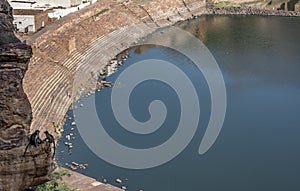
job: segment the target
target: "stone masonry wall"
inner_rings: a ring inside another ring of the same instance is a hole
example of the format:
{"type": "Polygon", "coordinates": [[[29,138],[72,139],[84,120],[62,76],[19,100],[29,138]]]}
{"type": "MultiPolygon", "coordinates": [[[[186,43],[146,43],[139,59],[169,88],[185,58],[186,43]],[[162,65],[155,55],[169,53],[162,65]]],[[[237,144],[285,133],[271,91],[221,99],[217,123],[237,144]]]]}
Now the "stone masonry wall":
{"type": "MultiPolygon", "coordinates": [[[[93,66],[93,61],[86,62],[84,59],[95,50],[101,53],[101,58],[96,61],[104,66],[107,62],[117,54],[128,47],[140,38],[154,31],[159,27],[171,25],[178,21],[187,19],[198,15],[210,13],[207,4],[212,1],[200,0],[148,0],[143,1],[121,0],[102,0],[90,6],[69,15],[52,24],[51,27],[47,27],[31,37],[28,42],[32,45],[33,51],[33,57],[29,65],[29,69],[24,80],[24,88],[32,105],[33,115],[32,129],[48,130],[51,132],[59,132],[59,128],[54,127],[61,127],[66,112],[71,104],[74,100],[71,94],[73,91],[73,81],[78,67],[87,67],[90,71],[93,66]],[[77,46],[70,51],[66,44],[72,39],[72,46],[77,46]],[[97,48],[101,44],[102,48],[97,48]]],[[[232,0],[232,2],[243,3],[257,2],[252,0],[232,0]]],[[[87,88],[83,86],[86,91],[92,94],[93,88],[90,84],[87,88]]],[[[88,73],[87,78],[97,78],[88,73]]],[[[93,68],[95,74],[99,68],[93,68]]]]}
{"type": "MultiPolygon", "coordinates": [[[[92,64],[83,62],[85,56],[89,54],[93,47],[102,42],[106,44],[102,51],[103,55],[98,60],[103,66],[118,53],[127,48],[134,42],[152,32],[158,27],[170,25],[180,20],[184,20],[193,16],[205,13],[205,0],[178,0],[148,1],[141,3],[137,3],[134,1],[103,0],[96,3],[91,6],[69,15],[59,20],[50,27],[41,31],[32,37],[29,41],[33,48],[33,58],[29,65],[29,69],[24,80],[24,88],[32,105],[33,115],[32,129],[47,130],[51,132],[59,132],[59,129],[54,128],[53,122],[60,127],[63,122],[64,116],[73,100],[69,93],[73,91],[73,82],[76,69],[80,66],[87,66],[91,67],[92,64]],[[76,49],[70,52],[62,43],[62,39],[75,39],[76,49]],[[134,31],[132,25],[139,25],[134,31]],[[106,12],[99,14],[98,13],[108,8],[106,12]]],[[[92,91],[93,87],[90,86],[85,90],[92,91]]],[[[95,68],[95,72],[101,68],[95,68]]]]}

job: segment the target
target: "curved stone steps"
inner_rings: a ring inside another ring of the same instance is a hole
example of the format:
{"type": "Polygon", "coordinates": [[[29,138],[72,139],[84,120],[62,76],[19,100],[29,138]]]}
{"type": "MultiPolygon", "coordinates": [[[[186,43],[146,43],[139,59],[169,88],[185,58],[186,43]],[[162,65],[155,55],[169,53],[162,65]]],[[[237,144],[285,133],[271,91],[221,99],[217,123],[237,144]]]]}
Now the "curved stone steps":
{"type": "MultiPolygon", "coordinates": [[[[41,58],[36,56],[33,54],[32,58],[30,60],[30,64],[28,68],[29,72],[27,74],[27,71],[25,75],[29,75],[34,79],[38,78],[39,77],[39,73],[37,72],[30,72],[33,71],[38,71],[38,68],[34,66],[38,63],[41,62],[41,58]]],[[[23,85],[25,86],[28,84],[26,83],[23,85]]]]}
{"type": "MultiPolygon", "coordinates": [[[[49,75],[46,72],[48,71],[47,67],[49,67],[44,60],[41,60],[41,62],[38,62],[35,67],[35,70],[32,69],[27,72],[25,77],[24,80],[24,84],[25,84],[24,88],[30,100],[31,101],[34,96],[35,96],[37,92],[37,88],[42,84],[45,79],[45,76],[49,75]],[[29,80],[30,78],[30,82],[26,82],[29,80]],[[29,76],[31,77],[26,77],[29,76]],[[45,68],[46,66],[46,70],[45,68]],[[42,76],[41,74],[42,72],[42,76]]],[[[30,64],[32,63],[31,61],[30,64]]]]}
{"type": "MultiPolygon", "coordinates": [[[[50,30],[56,34],[47,33],[33,40],[35,47],[39,47],[41,52],[34,55],[31,60],[25,81],[25,89],[33,108],[33,121],[31,127],[31,132],[38,128],[42,131],[48,130],[53,133],[54,129],[52,122],[61,126],[66,113],[73,100],[67,94],[68,91],[72,92],[75,72],[80,72],[78,69],[86,72],[98,70],[105,65],[120,52],[131,46],[134,41],[154,31],[158,27],[151,27],[155,25],[149,16],[140,8],[139,12],[135,16],[120,6],[105,6],[104,8],[109,7],[108,15],[104,17],[98,18],[98,21],[87,18],[80,21],[78,14],[76,17],[77,24],[72,23],[68,25],[66,17],[57,31],[55,27],[50,30]],[[60,44],[59,40],[68,34],[73,36],[76,41],[76,50],[70,53],[60,44]],[[93,31],[85,30],[77,25],[81,24],[84,26],[89,26],[93,31]],[[137,23],[142,25],[135,25],[137,23]]],[[[178,19],[178,10],[182,10],[184,14],[184,7],[177,9],[177,14],[171,7],[164,12],[173,13],[170,15],[171,21],[165,19],[161,22],[170,24],[178,19]]],[[[86,90],[95,88],[95,81],[82,78],[88,83],[83,85],[86,90]]],[[[155,7],[151,7],[149,15],[162,16],[156,13],[155,7]]],[[[199,10],[203,4],[199,3],[197,5],[199,10]]],[[[81,190],[88,190],[91,189],[87,186],[81,190]]],[[[197,0],[184,0],[192,3],[197,0]]],[[[107,190],[104,188],[99,188],[99,190],[107,190]]],[[[166,3],[161,3],[165,8],[166,3]]],[[[172,0],[166,0],[166,2],[172,2],[172,0]]],[[[99,11],[104,9],[99,7],[99,11]]],[[[78,183],[75,181],[72,184],[78,183]]],[[[80,180],[75,178],[73,180],[80,180]]]]}
{"type": "Polygon", "coordinates": [[[72,58],[67,60],[67,61],[63,63],[64,66],[69,69],[72,70],[74,69],[74,62],[79,63],[84,57],[85,56],[81,53],[76,51],[72,56],[72,58]]]}
{"type": "MultiPolygon", "coordinates": [[[[120,52],[130,47],[134,41],[152,32],[157,29],[153,22],[146,18],[146,12],[140,7],[135,16],[130,13],[122,6],[110,7],[109,15],[103,15],[98,21],[93,18],[89,18],[69,28],[64,32],[60,31],[53,37],[52,41],[48,42],[46,37],[41,37],[38,46],[42,53],[33,57],[30,65],[35,67],[28,73],[32,75],[30,83],[31,87],[27,86],[29,98],[32,105],[34,118],[32,126],[32,130],[38,128],[42,129],[42,126],[51,126],[53,121],[57,123],[62,121],[66,112],[73,100],[67,94],[68,91],[72,92],[74,76],[75,72],[85,72],[90,76],[83,76],[82,82],[87,81],[88,85],[84,84],[86,90],[94,90],[96,81],[87,79],[92,75],[88,72],[94,71],[98,71],[105,65],[120,52]],[[59,44],[59,33],[63,35],[71,34],[75,37],[77,50],[70,53],[59,44]],[[86,27],[92,25],[94,27],[91,35],[82,36],[86,27]],[[140,18],[145,19],[150,22],[143,23],[140,18]],[[114,14],[114,18],[110,17],[114,14]]],[[[154,7],[146,6],[151,15],[156,15],[158,20],[167,15],[164,14],[160,15],[155,13],[157,11],[154,7]]],[[[179,9],[170,9],[165,12],[179,14],[173,11],[179,9]]],[[[199,2],[197,6],[201,7],[203,5],[199,2]]]]}
{"type": "Polygon", "coordinates": [[[121,46],[119,49],[114,43],[111,42],[121,42],[123,43],[125,39],[126,41],[127,36],[123,34],[125,32],[122,30],[119,31],[114,33],[114,32],[110,34],[105,38],[101,38],[101,39],[98,43],[93,46],[88,50],[87,49],[86,59],[82,61],[85,62],[80,66],[80,70],[87,71],[97,71],[101,69],[97,67],[106,65],[109,60],[113,58],[114,57],[111,57],[104,59],[106,56],[105,52],[109,51],[114,53],[110,54],[107,55],[114,55],[121,51],[122,50],[121,46]]]}
{"type": "MultiPolygon", "coordinates": [[[[96,57],[92,57],[89,55],[92,55],[96,53],[100,53],[104,52],[111,51],[111,48],[116,48],[118,52],[119,51],[123,50],[121,49],[127,48],[131,45],[132,39],[128,37],[128,33],[131,33],[131,35],[136,34],[135,36],[141,36],[139,34],[142,30],[138,30],[139,28],[131,26],[128,27],[125,27],[111,33],[104,37],[99,38],[99,40],[88,50],[86,55],[87,59],[87,60],[84,61],[90,63],[90,61],[94,61],[96,57]],[[125,30],[127,32],[124,34],[125,30]],[[113,43],[116,42],[118,43],[113,43]],[[119,45],[122,44],[124,45],[119,45]]],[[[110,58],[113,58],[114,56],[110,56],[110,58]]],[[[113,53],[113,54],[114,55],[118,53],[113,53]]],[[[111,54],[109,54],[109,55],[113,55],[111,54]]]]}
{"type": "MultiPolygon", "coordinates": [[[[82,74],[86,75],[79,75],[84,77],[86,79],[92,70],[95,73],[99,71],[101,67],[105,66],[109,61],[110,59],[114,58],[117,54],[126,49],[129,48],[132,42],[154,31],[156,28],[149,27],[145,27],[145,25],[141,25],[137,26],[130,26],[122,28],[117,31],[111,33],[105,37],[101,37],[99,41],[93,46],[89,48],[86,53],[86,58],[80,68],[82,74]],[[131,33],[131,38],[128,38],[128,33],[131,33]],[[111,43],[113,42],[118,42],[118,44],[111,43]]],[[[92,90],[96,87],[96,82],[95,75],[94,80],[89,79],[88,86],[85,82],[84,84],[86,91],[80,93],[87,93],[87,91],[92,90]]],[[[86,80],[83,79],[78,81],[81,82],[86,80]]],[[[81,85],[77,87],[81,88],[81,85]]]]}
{"type": "MultiPolygon", "coordinates": [[[[64,93],[65,88],[69,85],[64,85],[62,84],[56,88],[56,91],[57,95],[61,95],[53,98],[52,102],[43,107],[41,111],[41,115],[45,117],[43,118],[46,120],[40,121],[42,120],[37,121],[35,125],[38,127],[43,128],[41,127],[45,126],[50,123],[51,125],[53,121],[54,122],[57,123],[56,119],[59,118],[63,117],[65,116],[60,114],[65,113],[66,113],[68,108],[68,106],[66,106],[68,102],[68,97],[64,93]]],[[[69,102],[73,102],[69,99],[70,100],[69,102]]]]}
{"type": "MultiPolygon", "coordinates": [[[[30,92],[35,92],[30,96],[32,104],[35,102],[36,96],[39,92],[42,85],[46,80],[47,82],[49,72],[53,71],[53,67],[56,67],[56,64],[50,63],[49,64],[46,60],[42,60],[42,63],[38,61],[40,63],[36,63],[41,67],[38,71],[28,72],[28,75],[34,75],[35,73],[39,74],[37,77],[33,78],[32,79],[30,83],[35,85],[35,87],[38,87],[40,88],[38,89],[36,89],[30,92]],[[43,72],[40,72],[41,71],[43,72]]],[[[29,64],[31,64],[35,65],[35,61],[33,61],[29,64]]],[[[33,87],[31,87],[29,88],[35,88],[33,87]]]]}
{"type": "MultiPolygon", "coordinates": [[[[44,100],[45,104],[40,106],[36,112],[35,114],[35,118],[40,119],[44,120],[43,121],[39,120],[32,124],[33,127],[39,127],[42,122],[43,124],[45,119],[50,120],[51,120],[51,117],[49,117],[50,115],[53,116],[59,115],[58,111],[57,113],[56,111],[58,107],[64,106],[65,105],[57,101],[60,99],[66,100],[67,96],[64,89],[65,89],[61,83],[60,85],[56,86],[54,90],[55,94],[59,96],[53,96],[53,94],[52,93],[52,97],[48,98],[48,101],[45,101],[44,100]]],[[[51,123],[52,125],[52,122],[57,122],[52,120],[51,123]]]]}
{"type": "MultiPolygon", "coordinates": [[[[53,98],[49,97],[52,94],[48,92],[54,91],[53,90],[53,88],[63,81],[68,81],[62,76],[66,75],[65,71],[57,70],[56,69],[56,73],[48,78],[51,79],[55,79],[57,80],[52,80],[48,81],[48,80],[38,89],[40,90],[37,94],[33,99],[32,101],[33,105],[33,108],[36,108],[35,117],[35,118],[41,115],[44,116],[45,111],[46,112],[50,113],[52,109],[47,106],[47,103],[52,102],[49,100],[53,99],[57,99],[57,97],[53,98]],[[40,99],[46,97],[47,97],[48,95],[48,99],[44,100],[44,104],[40,104],[36,105],[36,103],[40,103],[40,99]],[[43,88],[42,90],[40,89],[43,88]],[[44,109],[41,108],[46,108],[44,109]]],[[[127,39],[120,35],[125,31],[121,30],[120,31],[112,33],[113,34],[109,35],[113,37],[107,38],[110,40],[104,40],[100,45],[104,46],[108,44],[113,41],[115,42],[119,42],[122,38],[127,39]]],[[[74,62],[76,62],[82,59],[83,55],[77,54],[76,53],[74,57],[73,55],[73,60],[69,58],[65,65],[67,65],[67,67],[74,67],[74,62]]],[[[96,68],[92,68],[90,64],[86,64],[86,69],[91,71],[95,69],[96,68]]],[[[121,49],[116,49],[114,52],[118,53],[121,49]]],[[[93,42],[96,44],[98,40],[93,42]]],[[[48,65],[48,68],[53,66],[48,65]]],[[[95,50],[95,47],[94,49],[92,48],[91,50],[95,50]]],[[[95,57],[93,61],[94,62],[95,61],[95,57]]],[[[125,37],[127,37],[126,34],[125,37]]],[[[103,38],[100,39],[103,40],[103,38]]],[[[49,45],[48,48],[50,48],[49,45]]],[[[97,59],[96,62],[98,61],[97,59]]],[[[105,64],[104,62],[103,65],[105,64]]]]}
{"type": "MultiPolygon", "coordinates": [[[[37,95],[35,102],[32,103],[34,108],[41,108],[45,107],[46,104],[50,102],[47,102],[52,100],[50,99],[54,99],[55,95],[53,95],[59,84],[68,82],[67,75],[68,72],[70,73],[70,71],[69,71],[65,71],[63,74],[63,71],[58,71],[54,76],[53,74],[53,78],[50,78],[50,83],[46,84],[45,89],[44,89],[39,92],[41,93],[37,95]]],[[[36,115],[40,114],[38,113],[40,112],[36,112],[36,115]]],[[[67,92],[64,93],[67,94],[67,92]]]]}
{"type": "MultiPolygon", "coordinates": [[[[66,68],[65,67],[61,68],[61,65],[45,64],[44,66],[48,68],[44,70],[43,73],[49,73],[49,70],[51,70],[55,69],[51,76],[47,77],[46,76],[48,75],[42,75],[46,82],[42,83],[36,93],[32,98],[31,101],[33,106],[34,105],[35,107],[36,102],[39,102],[41,98],[41,97],[45,95],[47,88],[49,91],[49,86],[52,87],[54,82],[52,81],[54,80],[46,80],[49,79],[60,79],[59,75],[61,76],[65,75],[66,72],[69,72],[76,69],[76,68],[74,65],[72,69],[70,64],[69,69],[71,71],[66,70],[66,68]],[[54,68],[58,66],[58,68],[54,68]]],[[[78,58],[73,56],[66,62],[70,62],[72,63],[74,59],[78,59],[78,58]]],[[[62,61],[62,63],[67,63],[64,61],[62,61]]],[[[67,60],[67,58],[63,58],[66,60],[67,60]]]]}
{"type": "MultiPolygon", "coordinates": [[[[60,108],[58,112],[65,109],[64,114],[69,106],[71,101],[67,101],[66,106],[62,107],[56,107],[59,106],[66,105],[61,103],[55,104],[51,104],[51,99],[53,103],[57,103],[57,100],[65,100],[67,96],[63,89],[70,89],[70,87],[65,87],[63,88],[58,85],[63,84],[69,81],[67,76],[72,76],[72,72],[76,70],[78,63],[83,59],[84,55],[78,52],[74,52],[70,59],[66,58],[70,55],[62,55],[61,53],[59,59],[63,66],[70,70],[58,68],[53,69],[54,65],[50,64],[46,62],[42,63],[43,67],[42,74],[46,74],[39,76],[43,76],[42,79],[36,78],[37,82],[41,82],[40,83],[37,90],[32,92],[36,92],[32,97],[31,101],[34,112],[34,117],[39,119],[33,121],[33,127],[43,125],[44,121],[43,120],[41,125],[39,118],[46,117],[50,116],[52,111],[57,109],[52,108],[60,108]],[[51,92],[58,89],[54,87],[60,87],[60,92],[54,96],[51,92]],[[46,75],[52,71],[54,71],[51,76],[46,75]],[[44,102],[44,105],[39,103],[44,102]],[[41,100],[46,98],[46,100],[41,100]]],[[[43,47],[42,49],[41,50],[50,57],[53,56],[50,54],[61,52],[63,51],[57,51],[58,47],[54,51],[54,44],[52,41],[51,45],[53,46],[48,45],[44,46],[44,47],[40,43],[39,47],[43,47]]],[[[95,38],[92,43],[96,43],[97,38],[95,38]]],[[[87,48],[90,46],[86,46],[83,48],[87,48]]]]}
{"type": "Polygon", "coordinates": [[[147,27],[145,26],[147,25],[132,25],[134,26],[130,26],[122,28],[117,31],[113,32],[109,34],[104,38],[101,38],[96,46],[91,47],[87,52],[87,57],[86,62],[90,63],[90,64],[85,66],[87,70],[92,70],[92,67],[96,64],[91,64],[92,63],[99,62],[99,61],[104,63],[105,64],[117,54],[122,51],[128,48],[129,48],[132,43],[133,39],[138,39],[155,30],[157,28],[147,27]],[[89,56],[89,55],[97,53],[101,55],[99,55],[94,57],[89,56]],[[131,34],[131,38],[128,38],[128,33],[131,34]],[[118,44],[115,44],[111,42],[118,42],[118,44]],[[109,57],[107,55],[114,55],[109,57]],[[106,47],[107,48],[102,48],[102,47],[106,47]]]}
{"type": "MultiPolygon", "coordinates": [[[[65,62],[69,68],[69,70],[65,70],[64,68],[60,70],[56,70],[58,74],[49,77],[49,83],[44,83],[43,85],[44,89],[39,92],[36,96],[36,98],[33,102],[33,106],[36,110],[34,116],[35,118],[39,118],[43,116],[45,118],[51,118],[49,114],[56,110],[58,112],[53,112],[59,114],[62,109],[64,114],[59,119],[63,118],[63,117],[72,101],[72,99],[68,100],[67,91],[72,86],[69,84],[65,87],[60,87],[61,83],[62,84],[70,83],[70,79],[73,75],[75,71],[79,61],[82,59],[83,55],[76,52],[72,57],[65,62]],[[67,99],[67,103],[63,103],[57,102],[58,99],[65,100],[67,99]],[[47,97],[48,95],[48,99],[41,102],[40,99],[47,97]],[[56,89],[60,89],[60,92],[56,93],[56,89]],[[63,107],[58,111],[59,106],[63,107]],[[43,103],[37,105],[35,103],[43,103]],[[52,98],[52,104],[51,100],[52,98]]],[[[34,121],[32,127],[39,127],[40,125],[44,125],[44,122],[40,123],[34,121]]],[[[52,121],[57,122],[54,117],[52,121]]]]}
{"type": "MultiPolygon", "coordinates": [[[[44,89],[42,89],[40,88],[34,100],[30,100],[32,101],[32,107],[36,109],[37,110],[39,110],[39,108],[43,107],[45,103],[48,103],[45,101],[48,101],[51,92],[56,85],[62,80],[64,76],[62,72],[63,71],[56,70],[58,71],[54,71],[53,75],[49,76],[49,80],[44,83],[44,89]]],[[[36,112],[35,115],[39,113],[37,112],[36,112]]]]}
{"type": "Polygon", "coordinates": [[[47,78],[44,78],[47,80],[43,83],[43,87],[41,87],[37,90],[37,94],[33,97],[31,101],[32,107],[38,108],[41,103],[42,99],[44,99],[45,98],[47,94],[46,93],[51,91],[53,88],[53,86],[57,84],[57,79],[60,80],[63,76],[62,72],[59,70],[54,70],[52,74],[47,78]],[[51,80],[48,80],[49,79],[51,80]]]}
{"type": "MultiPolygon", "coordinates": [[[[70,59],[69,59],[64,65],[69,68],[71,66],[75,64],[73,64],[74,60],[70,59]]],[[[118,33],[122,33],[123,32],[122,30],[117,33],[112,35],[116,37],[113,41],[118,41],[121,39],[117,39],[118,35],[118,33]]],[[[81,60],[83,56],[78,54],[78,58],[76,54],[75,59],[77,58],[79,59],[74,62],[81,60]]],[[[44,88],[50,87],[48,86],[52,84],[46,84],[48,83],[44,84],[41,88],[45,87],[44,88]]],[[[35,98],[34,97],[32,101],[33,103],[35,102],[35,98]]],[[[53,76],[49,78],[52,78],[50,79],[57,78],[53,76]]],[[[107,44],[107,41],[102,42],[106,44],[107,44]]],[[[94,41],[94,43],[97,43],[97,41],[94,41]]],[[[115,52],[120,51],[119,49],[115,52]]],[[[103,39],[102,37],[101,39],[103,39]]],[[[44,96],[43,94],[42,96],[44,96]]]]}

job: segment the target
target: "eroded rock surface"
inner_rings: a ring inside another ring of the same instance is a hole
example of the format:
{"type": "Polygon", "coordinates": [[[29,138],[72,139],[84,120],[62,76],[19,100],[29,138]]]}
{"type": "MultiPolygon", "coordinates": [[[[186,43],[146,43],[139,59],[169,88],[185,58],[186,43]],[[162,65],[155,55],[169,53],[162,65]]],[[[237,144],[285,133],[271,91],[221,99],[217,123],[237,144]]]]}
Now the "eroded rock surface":
{"type": "Polygon", "coordinates": [[[7,1],[8,0],[1,0],[0,3],[0,45],[10,43],[16,43],[20,42],[19,39],[16,38],[13,32],[14,27],[12,21],[13,23],[12,9],[9,5],[7,1]]]}
{"type": "Polygon", "coordinates": [[[30,131],[30,127],[32,116],[31,106],[27,97],[23,90],[22,82],[30,59],[32,55],[32,51],[31,47],[19,41],[14,35],[12,22],[13,20],[11,7],[9,5],[6,0],[0,2],[0,191],[17,191],[24,190],[25,188],[43,183],[48,180],[48,172],[49,174],[52,159],[51,156],[51,147],[46,143],[37,148],[30,147],[24,157],[25,148],[28,143],[28,138],[30,131]]]}
{"type": "Polygon", "coordinates": [[[22,80],[26,71],[28,62],[32,54],[31,47],[24,44],[16,43],[8,44],[0,45],[0,112],[0,150],[5,150],[14,148],[21,145],[24,138],[29,132],[32,115],[31,114],[31,107],[26,95],[23,90],[22,85],[22,80]]]}

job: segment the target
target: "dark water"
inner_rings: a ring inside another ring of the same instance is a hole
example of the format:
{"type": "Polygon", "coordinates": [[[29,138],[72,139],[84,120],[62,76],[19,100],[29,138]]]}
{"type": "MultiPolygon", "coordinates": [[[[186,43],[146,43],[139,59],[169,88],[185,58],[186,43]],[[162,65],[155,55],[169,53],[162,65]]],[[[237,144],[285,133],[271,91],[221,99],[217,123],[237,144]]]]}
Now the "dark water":
{"type": "MultiPolygon", "coordinates": [[[[165,60],[174,64],[187,74],[193,83],[198,93],[201,110],[201,114],[198,129],[192,141],[180,155],[164,165],[144,170],[129,170],[114,166],[100,159],[90,151],[81,138],[76,128],[72,132],[70,123],[74,119],[66,121],[64,134],[75,133],[75,139],[70,139],[73,144],[72,154],[68,155],[64,143],[66,139],[61,139],[57,157],[62,164],[74,161],[78,163],[89,163],[88,169],[79,171],[100,180],[107,179],[109,183],[119,186],[114,180],[120,177],[129,191],[142,189],[146,191],[180,191],[184,190],[195,191],[203,190],[208,191],[250,191],[283,190],[300,191],[300,70],[300,18],[220,16],[206,16],[190,21],[177,24],[182,28],[200,38],[213,54],[223,74],[227,91],[227,110],[224,124],[221,132],[217,140],[211,149],[203,155],[198,155],[198,148],[208,122],[210,114],[211,100],[208,86],[202,74],[189,59],[168,48],[148,46],[138,47],[129,51],[130,57],[118,71],[106,79],[113,82],[125,68],[138,61],[148,59],[156,59],[165,60]]],[[[130,99],[130,106],[132,114],[138,121],[145,121],[149,120],[148,106],[151,101],[159,99],[163,101],[169,111],[165,122],[159,130],[147,136],[142,136],[127,132],[117,122],[112,113],[110,98],[111,89],[106,88],[96,93],[96,108],[109,135],[122,144],[135,148],[149,148],[160,144],[169,139],[176,129],[180,115],[180,107],[178,97],[172,88],[166,84],[155,80],[150,80],[139,84],[132,93],[130,99]]],[[[88,98],[82,98],[81,103],[88,102],[88,98]]],[[[72,115],[71,110],[68,115],[72,115]]]]}

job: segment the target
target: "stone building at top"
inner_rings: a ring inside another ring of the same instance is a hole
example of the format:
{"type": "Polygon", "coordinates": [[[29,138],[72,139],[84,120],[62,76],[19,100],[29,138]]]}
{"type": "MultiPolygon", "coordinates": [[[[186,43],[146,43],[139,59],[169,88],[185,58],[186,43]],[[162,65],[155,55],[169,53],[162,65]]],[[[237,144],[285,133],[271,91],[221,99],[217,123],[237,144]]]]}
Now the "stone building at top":
{"type": "Polygon", "coordinates": [[[9,4],[12,6],[14,19],[13,23],[15,28],[15,31],[23,33],[33,33],[39,30],[48,24],[48,23],[61,18],[70,13],[75,12],[95,2],[95,0],[8,0],[9,4]]]}

